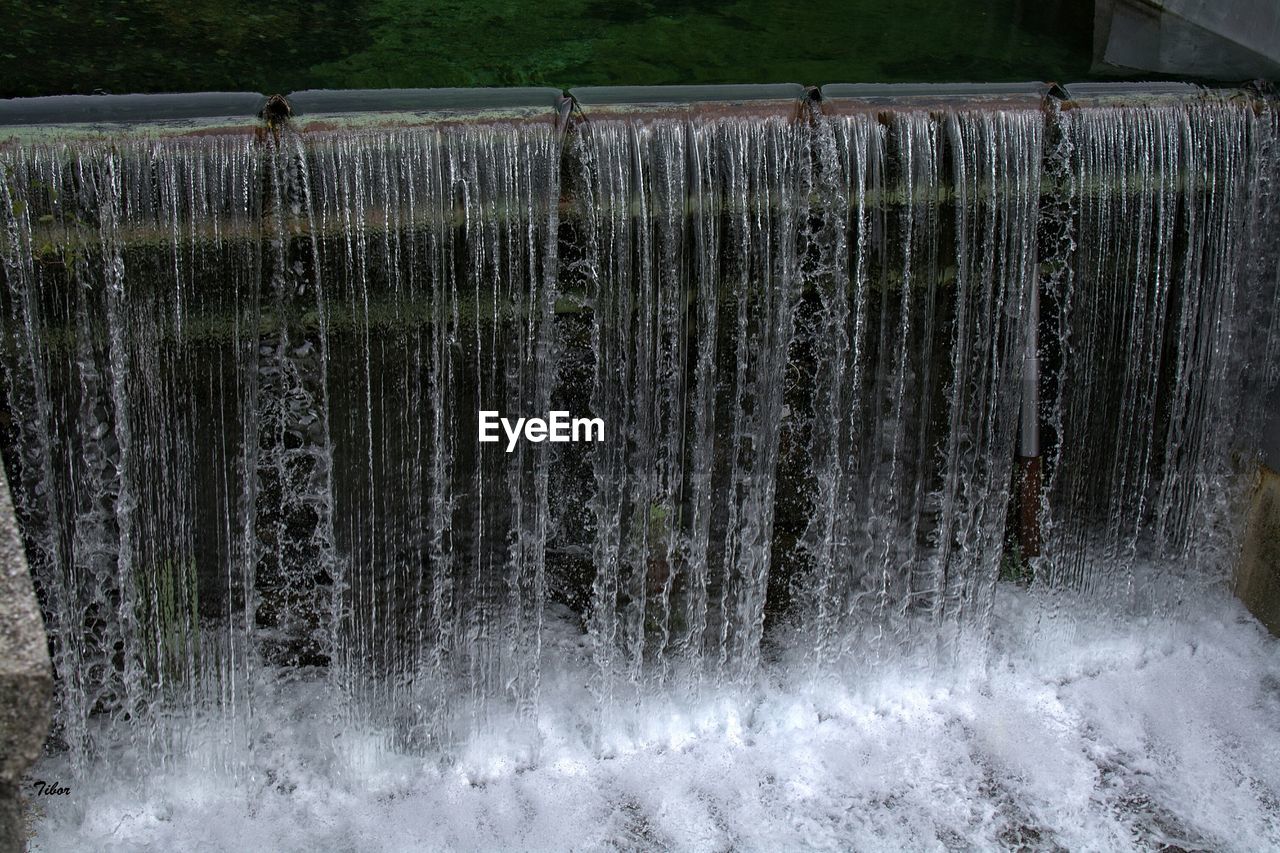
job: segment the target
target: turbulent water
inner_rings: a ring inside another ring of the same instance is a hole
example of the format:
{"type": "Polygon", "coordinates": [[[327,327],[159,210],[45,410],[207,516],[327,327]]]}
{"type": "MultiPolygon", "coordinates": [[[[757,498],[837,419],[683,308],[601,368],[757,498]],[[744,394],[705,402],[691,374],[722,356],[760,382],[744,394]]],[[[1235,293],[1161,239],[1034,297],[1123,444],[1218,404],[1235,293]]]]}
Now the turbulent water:
{"type": "MultiPolygon", "coordinates": [[[[882,713],[858,689],[920,690],[927,741],[953,751],[994,736],[944,699],[1023,647],[1036,649],[1097,608],[1119,621],[1178,618],[1180,603],[1225,584],[1280,338],[1276,117],[1249,104],[1209,100],[1138,108],[948,111],[794,117],[592,118],[565,135],[549,124],[430,125],[394,131],[38,142],[2,150],[5,456],[49,633],[59,690],[46,771],[121,780],[140,797],[144,779],[213,774],[216,789],[300,797],[330,771],[395,799],[454,772],[473,786],[528,770],[573,794],[604,760],[651,750],[720,750],[780,737],[790,745],[767,761],[806,761],[826,735],[787,740],[789,697],[853,732],[882,713]],[[1044,557],[1020,556],[1009,533],[1024,352],[1038,306],[1045,446],[1044,557]],[[604,442],[479,444],[478,411],[538,417],[555,408],[604,419],[604,442]],[[1002,575],[1033,580],[1036,606],[998,582],[1002,575]]],[[[677,846],[1079,844],[1068,821],[1005,790],[978,759],[926,777],[988,798],[1000,819],[919,817],[925,805],[888,789],[848,808],[898,809],[917,826],[897,835],[837,821],[810,835],[747,831],[725,790],[652,802],[634,793],[599,794],[621,823],[590,844],[677,846]]],[[[1143,789],[1104,801],[1092,838],[1220,842],[1230,834],[1143,789]]],[[[426,844],[561,846],[555,832],[521,836],[514,812],[475,835],[420,835],[426,844]]],[[[104,815],[82,801],[49,817],[50,845],[99,833],[104,815]]],[[[1256,783],[1249,837],[1278,839],[1280,784],[1265,773],[1256,783]]],[[[759,810],[803,814],[803,792],[761,767],[759,810]]],[[[882,773],[906,773],[869,744],[851,766],[829,755],[813,767],[850,785],[858,761],[882,773]]],[[[1094,767],[1131,767],[1103,747],[1085,716],[1075,717],[1094,767]]],[[[179,838],[133,824],[123,846],[177,845],[179,838]]],[[[364,847],[369,828],[349,826],[336,846],[364,847]]]]}

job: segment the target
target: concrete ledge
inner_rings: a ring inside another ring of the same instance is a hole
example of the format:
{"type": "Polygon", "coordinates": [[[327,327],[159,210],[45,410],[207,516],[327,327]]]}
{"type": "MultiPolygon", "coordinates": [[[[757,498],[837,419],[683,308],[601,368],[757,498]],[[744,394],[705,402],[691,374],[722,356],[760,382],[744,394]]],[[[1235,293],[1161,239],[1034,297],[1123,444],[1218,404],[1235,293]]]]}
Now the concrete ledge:
{"type": "Polygon", "coordinates": [[[1280,473],[1264,464],[1261,468],[1260,480],[1252,496],[1240,566],[1237,571],[1235,589],[1237,595],[1251,612],[1274,634],[1280,636],[1280,473]]]}
{"type": "Polygon", "coordinates": [[[803,118],[806,89],[798,84],[734,85],[707,85],[586,87],[573,88],[570,93],[588,120],[618,120],[643,122],[653,119],[678,120],[716,120],[721,118],[749,116],[775,116],[793,120],[803,118]]]}
{"type": "Polygon", "coordinates": [[[1054,87],[1048,82],[1025,82],[1021,83],[917,84],[828,84],[821,87],[821,110],[829,116],[862,112],[913,111],[940,111],[974,109],[1000,110],[1007,109],[1039,109],[1054,87]]]}
{"type": "Polygon", "coordinates": [[[27,566],[6,477],[0,464],[0,852],[25,849],[25,830],[21,819],[20,786],[23,774],[40,753],[49,728],[52,676],[45,631],[27,566]]]}
{"type": "Polygon", "coordinates": [[[584,107],[647,105],[681,105],[724,102],[741,103],[760,101],[798,101],[806,95],[804,86],[792,83],[774,84],[679,85],[659,86],[593,86],[572,88],[569,93],[584,107]]]}
{"type": "Polygon", "coordinates": [[[114,95],[67,95],[0,100],[0,125],[49,125],[157,122],[204,119],[253,118],[266,102],[266,96],[256,93],[204,92],[185,94],[114,95]]]}
{"type": "Polygon", "coordinates": [[[306,90],[290,93],[287,98],[296,116],[325,115],[371,112],[432,112],[447,111],[478,112],[517,109],[537,109],[548,112],[554,109],[561,92],[553,88],[529,87],[505,88],[370,89],[366,90],[306,90]]]}
{"type": "Polygon", "coordinates": [[[1084,82],[1063,84],[1063,88],[1071,100],[1106,99],[1136,101],[1155,96],[1193,98],[1205,92],[1205,88],[1193,83],[1174,81],[1144,81],[1142,82],[1084,82]]]}

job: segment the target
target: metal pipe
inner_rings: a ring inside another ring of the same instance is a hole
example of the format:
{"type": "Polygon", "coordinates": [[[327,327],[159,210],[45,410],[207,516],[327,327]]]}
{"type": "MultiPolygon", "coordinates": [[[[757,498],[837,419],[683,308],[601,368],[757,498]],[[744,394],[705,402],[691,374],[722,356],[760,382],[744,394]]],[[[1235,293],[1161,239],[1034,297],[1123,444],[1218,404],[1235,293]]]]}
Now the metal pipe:
{"type": "Polygon", "coordinates": [[[566,90],[556,100],[556,110],[557,114],[556,125],[557,129],[562,136],[568,132],[572,125],[572,113],[575,108],[579,109],[575,98],[566,90]]]}

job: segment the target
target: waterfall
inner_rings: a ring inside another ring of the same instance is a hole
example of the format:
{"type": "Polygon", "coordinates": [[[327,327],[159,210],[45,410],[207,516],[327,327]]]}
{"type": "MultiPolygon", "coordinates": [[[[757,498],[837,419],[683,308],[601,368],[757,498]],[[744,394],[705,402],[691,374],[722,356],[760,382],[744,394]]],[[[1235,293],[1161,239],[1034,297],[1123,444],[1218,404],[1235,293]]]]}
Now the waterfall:
{"type": "Polygon", "coordinates": [[[980,639],[987,625],[1004,533],[1024,336],[1024,306],[1036,276],[1036,240],[1043,119],[1034,110],[985,113],[902,113],[888,125],[865,113],[841,118],[823,128],[816,141],[820,157],[817,179],[823,209],[821,222],[805,236],[811,244],[808,301],[801,311],[805,345],[807,453],[796,476],[811,478],[812,507],[797,548],[808,565],[805,616],[813,625],[816,658],[849,657],[875,661],[909,649],[926,658],[951,654],[963,631],[980,639]]]}
{"type": "Polygon", "coordinates": [[[1264,383],[1275,332],[1266,333],[1270,311],[1252,305],[1274,293],[1275,255],[1267,249],[1269,217],[1273,216],[1275,118],[1213,102],[1187,106],[1154,106],[1136,110],[1105,108],[1060,114],[1054,163],[1056,201],[1070,212],[1058,226],[1069,251],[1059,250],[1056,273],[1046,279],[1046,322],[1053,325],[1053,392],[1048,413],[1051,463],[1047,497],[1049,541],[1044,571],[1062,583],[1080,585],[1114,601],[1159,600],[1167,591],[1188,595],[1197,587],[1179,588],[1198,568],[1230,562],[1242,514],[1232,482],[1246,466],[1228,448],[1257,446],[1260,410],[1245,394],[1246,383],[1264,383]],[[1164,564],[1156,577],[1149,576],[1155,563],[1164,564]]]}
{"type": "Polygon", "coordinates": [[[902,110],[877,114],[600,116],[564,132],[548,123],[428,123],[406,128],[34,142],[2,148],[4,455],[50,635],[58,684],[55,741],[81,764],[124,750],[138,764],[165,762],[219,720],[221,767],[272,742],[262,712],[287,689],[306,691],[333,726],[376,730],[394,750],[449,756],[478,732],[501,730],[536,743],[548,672],[570,670],[587,691],[599,726],[656,692],[683,695],[752,685],[781,661],[819,673],[938,668],[983,656],[1003,565],[1013,559],[1008,523],[1029,298],[1040,293],[1046,442],[1045,555],[1024,560],[1038,587],[1079,591],[1111,606],[1168,603],[1224,576],[1237,533],[1239,478],[1262,424],[1252,383],[1280,346],[1275,259],[1275,115],[1224,99],[1135,108],[902,110]],[[532,418],[556,409],[603,419],[603,442],[477,442],[480,410],[532,418]]]}
{"type": "Polygon", "coordinates": [[[746,678],[758,666],[771,555],[777,463],[785,420],[784,385],[798,282],[796,228],[805,213],[800,176],[808,158],[804,134],[793,123],[772,119],[758,122],[665,123],[642,127],[623,122],[591,124],[576,141],[582,150],[578,263],[594,353],[590,406],[615,433],[593,451],[590,508],[592,562],[596,568],[590,608],[595,657],[607,682],[617,674],[634,685],[679,663],[711,679],[746,678]]]}

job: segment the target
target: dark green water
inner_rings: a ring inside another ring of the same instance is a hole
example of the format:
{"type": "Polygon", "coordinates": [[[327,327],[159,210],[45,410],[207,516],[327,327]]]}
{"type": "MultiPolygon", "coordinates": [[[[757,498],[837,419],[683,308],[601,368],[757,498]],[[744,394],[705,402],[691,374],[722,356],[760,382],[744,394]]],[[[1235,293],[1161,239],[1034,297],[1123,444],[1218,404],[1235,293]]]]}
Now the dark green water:
{"type": "Polygon", "coordinates": [[[131,3],[72,0],[39,6],[17,0],[0,0],[0,18],[8,24],[0,49],[0,96],[213,90],[288,91],[309,88],[641,84],[779,82],[1076,80],[1089,77],[1093,4],[1087,0],[767,0],[617,3],[600,0],[295,0],[274,3],[233,0],[140,0],[131,3]]]}

